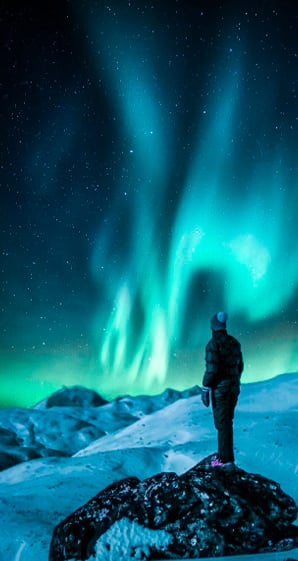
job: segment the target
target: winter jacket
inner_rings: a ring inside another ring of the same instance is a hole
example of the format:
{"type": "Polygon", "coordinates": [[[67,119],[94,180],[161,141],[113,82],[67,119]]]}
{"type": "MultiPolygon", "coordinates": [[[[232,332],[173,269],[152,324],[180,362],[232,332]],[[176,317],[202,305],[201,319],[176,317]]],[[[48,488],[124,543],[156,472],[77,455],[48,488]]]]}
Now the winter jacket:
{"type": "Polygon", "coordinates": [[[239,387],[240,383],[240,379],[243,369],[243,360],[240,343],[232,336],[228,334],[226,330],[213,331],[212,338],[207,344],[205,354],[206,368],[203,380],[203,386],[214,389],[220,387],[239,387]]]}

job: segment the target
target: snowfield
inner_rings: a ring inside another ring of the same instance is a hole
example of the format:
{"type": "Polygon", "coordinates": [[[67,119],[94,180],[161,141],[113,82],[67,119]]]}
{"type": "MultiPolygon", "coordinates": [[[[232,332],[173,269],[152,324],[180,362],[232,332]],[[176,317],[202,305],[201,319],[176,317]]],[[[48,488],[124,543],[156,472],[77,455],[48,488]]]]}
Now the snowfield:
{"type": "MultiPolygon", "coordinates": [[[[47,409],[44,402],[32,409],[0,409],[0,428],[31,446],[35,446],[45,455],[18,464],[0,472],[0,561],[47,561],[52,532],[57,523],[111,483],[129,476],[135,476],[142,479],[163,471],[182,473],[216,450],[216,439],[211,410],[203,407],[200,396],[194,391],[182,395],[140,396],[136,398],[128,396],[98,407],[90,406],[58,406],[47,409]],[[58,450],[60,455],[48,455],[48,450],[58,450]]],[[[284,491],[298,501],[298,373],[285,374],[264,382],[242,385],[235,417],[235,449],[236,463],[246,471],[259,473],[278,482],[284,491]]],[[[109,529],[97,544],[97,560],[104,561],[102,544],[108,539],[111,546],[109,561],[129,559],[131,545],[141,548],[146,533],[147,544],[152,540],[162,540],[165,545],[168,538],[165,532],[152,532],[128,521],[122,520],[109,529]]],[[[285,560],[288,556],[298,560],[298,549],[288,552],[230,557],[235,561],[285,560]]],[[[0,451],[11,450],[11,440],[5,449],[5,438],[0,451]]]]}

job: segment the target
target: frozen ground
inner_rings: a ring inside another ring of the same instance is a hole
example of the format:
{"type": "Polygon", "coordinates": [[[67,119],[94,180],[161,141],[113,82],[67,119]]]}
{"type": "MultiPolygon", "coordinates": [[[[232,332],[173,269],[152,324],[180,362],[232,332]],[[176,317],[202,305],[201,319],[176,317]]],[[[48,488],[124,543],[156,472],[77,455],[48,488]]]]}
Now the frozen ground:
{"type": "MultiPolygon", "coordinates": [[[[43,409],[42,404],[36,409],[28,410],[12,409],[0,410],[0,426],[25,437],[33,430],[43,442],[43,446],[53,448],[56,442],[60,450],[69,450],[70,442],[77,452],[71,457],[46,457],[22,463],[0,473],[0,561],[47,561],[49,545],[53,529],[58,522],[112,482],[133,475],[143,479],[162,471],[183,472],[216,449],[216,435],[214,430],[211,411],[203,408],[199,396],[191,396],[166,406],[160,397],[152,398],[144,396],[137,398],[128,398],[96,408],[58,407],[51,409],[43,409]],[[90,443],[93,436],[89,431],[79,441],[76,437],[77,424],[73,421],[74,417],[78,422],[92,419],[94,429],[107,434],[90,443]]],[[[262,474],[279,482],[283,490],[288,493],[298,502],[298,429],[297,424],[298,402],[298,374],[285,374],[265,382],[243,385],[235,419],[235,432],[236,460],[239,466],[248,471],[262,474]]],[[[231,557],[232,561],[259,560],[278,561],[291,557],[298,559],[298,550],[281,553],[231,557]]]]}

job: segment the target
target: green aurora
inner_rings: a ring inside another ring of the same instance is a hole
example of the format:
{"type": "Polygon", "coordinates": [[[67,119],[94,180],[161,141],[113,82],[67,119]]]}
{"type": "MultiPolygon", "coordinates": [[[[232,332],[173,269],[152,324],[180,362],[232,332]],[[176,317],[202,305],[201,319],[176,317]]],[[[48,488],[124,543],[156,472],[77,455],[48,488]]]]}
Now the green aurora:
{"type": "MultiPolygon", "coordinates": [[[[292,35],[281,43],[280,34],[290,30],[290,16],[282,11],[278,24],[273,10],[264,17],[231,2],[221,18],[208,7],[177,11],[168,3],[141,10],[129,3],[111,2],[111,9],[86,1],[85,11],[64,6],[72,24],[59,21],[58,47],[51,46],[51,26],[58,27],[53,15],[45,36],[38,32],[39,53],[30,44],[21,61],[23,87],[29,91],[30,77],[43,86],[44,104],[34,106],[34,96],[27,94],[25,114],[19,114],[24,129],[21,146],[15,154],[16,184],[11,191],[8,170],[5,184],[9,194],[3,216],[3,284],[1,364],[0,368],[1,406],[30,406],[64,385],[84,384],[109,398],[125,393],[158,393],[168,386],[180,389],[201,383],[204,370],[204,347],[210,335],[209,321],[212,314],[222,308],[229,313],[228,329],[241,341],[245,361],[244,382],[267,379],[281,373],[297,371],[298,358],[297,329],[298,248],[297,243],[297,118],[293,102],[295,80],[292,35]],[[53,59],[59,68],[57,76],[49,61],[53,59]],[[271,47],[264,42],[268,33],[271,47]],[[43,77],[45,68],[51,79],[43,77]]],[[[9,138],[10,154],[16,147],[21,124],[9,138]]],[[[37,28],[42,17],[37,11],[33,19],[37,28]]],[[[20,93],[14,91],[15,103],[20,105],[20,93]]]]}

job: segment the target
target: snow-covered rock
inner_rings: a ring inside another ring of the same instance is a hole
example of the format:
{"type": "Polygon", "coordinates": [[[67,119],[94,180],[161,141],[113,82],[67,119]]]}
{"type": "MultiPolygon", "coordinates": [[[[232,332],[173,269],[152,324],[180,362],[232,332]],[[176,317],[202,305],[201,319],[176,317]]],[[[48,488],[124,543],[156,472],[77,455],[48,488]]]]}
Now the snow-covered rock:
{"type": "Polygon", "coordinates": [[[158,396],[122,396],[110,402],[103,400],[100,395],[92,390],[79,386],[64,387],[30,409],[20,408],[0,409],[0,471],[20,463],[48,456],[71,456],[107,435],[113,434],[118,430],[129,426],[145,416],[153,413],[177,401],[200,393],[200,389],[196,386],[183,392],[168,389],[158,396]]]}
{"type": "Polygon", "coordinates": [[[111,546],[119,532],[120,521],[126,529],[130,527],[131,535],[138,538],[118,546],[119,559],[165,559],[227,555],[287,549],[289,545],[298,546],[298,528],[292,525],[297,516],[297,507],[294,500],[280,489],[279,484],[260,475],[248,473],[237,467],[232,470],[211,467],[212,455],[179,477],[176,473],[161,473],[142,481],[135,477],[126,478],[109,486],[64,520],[55,529],[51,544],[49,561],[64,561],[72,559],[85,560],[101,551],[100,559],[108,559],[111,546]],[[133,524],[137,525],[137,532],[131,530],[133,524]],[[163,540],[159,539],[162,532],[163,540]]]}

